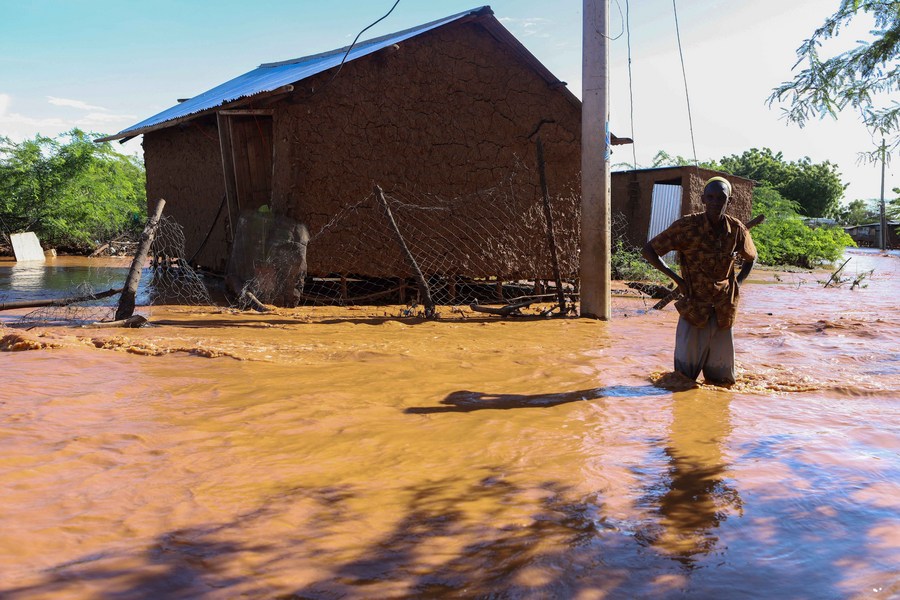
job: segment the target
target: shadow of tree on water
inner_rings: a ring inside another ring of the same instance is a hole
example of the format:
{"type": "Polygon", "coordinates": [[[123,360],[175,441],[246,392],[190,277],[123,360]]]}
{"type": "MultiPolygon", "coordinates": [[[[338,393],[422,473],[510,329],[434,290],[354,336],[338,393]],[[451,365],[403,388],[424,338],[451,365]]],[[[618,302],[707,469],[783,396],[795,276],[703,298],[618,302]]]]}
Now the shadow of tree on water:
{"type": "MultiPolygon", "coordinates": [[[[887,573],[890,551],[878,548],[876,534],[853,525],[868,514],[890,520],[889,507],[857,498],[849,516],[830,517],[818,507],[844,505],[850,493],[822,479],[822,473],[778,449],[782,439],[764,440],[745,451],[748,458],[766,458],[791,467],[794,487],[816,491],[801,496],[808,506],[774,488],[769,495],[754,494],[750,508],[727,477],[729,466],[716,448],[696,450],[683,435],[697,436],[693,427],[674,428],[661,451],[665,465],[660,469],[648,468],[634,490],[638,509],[627,518],[610,510],[603,491],[584,492],[556,480],[520,483],[505,465],[395,488],[388,518],[378,512],[377,530],[373,530],[370,486],[391,485],[384,481],[342,486],[285,488],[232,520],[167,531],[148,543],[114,546],[58,565],[40,574],[40,579],[15,587],[0,586],[0,597],[10,600],[77,597],[112,599],[278,598],[283,599],[383,598],[564,598],[579,597],[639,598],[732,597],[836,598],[852,596],[845,587],[847,561],[880,562],[887,573]],[[737,539],[744,547],[732,550],[721,542],[726,519],[734,532],[743,514],[750,511],[772,520],[764,527],[744,523],[737,539]],[[810,556],[805,562],[778,561],[759,555],[761,550],[777,553],[799,546],[810,556]]],[[[719,419],[700,440],[718,439],[719,419]]],[[[688,416],[699,404],[687,403],[676,410],[688,416]]]]}

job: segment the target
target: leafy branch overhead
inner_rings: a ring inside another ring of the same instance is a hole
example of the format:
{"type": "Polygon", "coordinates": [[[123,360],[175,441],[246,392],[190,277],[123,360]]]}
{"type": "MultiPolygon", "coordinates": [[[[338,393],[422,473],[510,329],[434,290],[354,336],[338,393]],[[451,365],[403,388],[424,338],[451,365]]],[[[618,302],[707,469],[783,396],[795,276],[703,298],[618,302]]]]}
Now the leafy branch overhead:
{"type": "MultiPolygon", "coordinates": [[[[791,81],[783,83],[775,89],[768,99],[770,105],[777,102],[789,104],[784,110],[785,119],[803,126],[813,117],[836,116],[847,107],[858,111],[865,125],[874,136],[887,138],[888,150],[892,151],[900,145],[900,103],[896,99],[900,90],[900,1],[854,0],[841,0],[839,10],[826,20],[797,50],[798,60],[793,69],[806,65],[791,81]],[[830,57],[822,57],[823,42],[836,37],[857,17],[863,14],[873,19],[872,41],[861,41],[852,49],[830,57]]],[[[881,151],[867,153],[869,160],[881,160],[881,151]]]]}

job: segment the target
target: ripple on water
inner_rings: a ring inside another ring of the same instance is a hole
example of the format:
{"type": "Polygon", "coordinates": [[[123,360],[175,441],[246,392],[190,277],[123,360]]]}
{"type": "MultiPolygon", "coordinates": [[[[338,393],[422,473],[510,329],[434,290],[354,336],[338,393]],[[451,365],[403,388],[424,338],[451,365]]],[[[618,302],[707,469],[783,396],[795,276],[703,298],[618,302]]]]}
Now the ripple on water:
{"type": "Polygon", "coordinates": [[[538,323],[415,323],[366,327],[343,323],[293,323],[283,315],[277,328],[239,314],[195,315],[187,310],[159,328],[110,334],[69,329],[64,337],[28,337],[62,346],[0,355],[4,370],[0,441],[1,597],[202,597],[344,597],[740,597],[829,598],[863,596],[880,585],[896,596],[898,486],[897,338],[898,321],[873,322],[872,286],[865,295],[820,290],[767,286],[766,297],[747,285],[746,316],[736,333],[740,380],[731,390],[683,381],[656,368],[671,364],[672,310],[605,324],[550,320],[538,323]],[[234,360],[186,355],[190,348],[217,349],[266,360],[234,360]],[[838,302],[853,303],[852,319],[841,320],[838,302]],[[162,350],[141,355],[115,350],[142,347],[162,350]]]}

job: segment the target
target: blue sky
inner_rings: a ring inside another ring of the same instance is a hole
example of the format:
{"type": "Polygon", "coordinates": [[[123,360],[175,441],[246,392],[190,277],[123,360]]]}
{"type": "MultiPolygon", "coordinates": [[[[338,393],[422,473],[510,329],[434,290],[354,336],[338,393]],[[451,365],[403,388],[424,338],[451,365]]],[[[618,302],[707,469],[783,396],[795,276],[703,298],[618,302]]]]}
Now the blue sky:
{"type": "MultiPolygon", "coordinates": [[[[133,0],[0,0],[0,134],[18,140],[39,133],[52,136],[76,126],[99,133],[114,133],[175,104],[176,98],[189,97],[264,63],[298,57],[344,46],[364,27],[387,12],[394,0],[277,1],[133,0]]],[[[697,156],[701,161],[768,145],[792,161],[808,155],[815,162],[827,160],[837,163],[849,187],[845,199],[879,197],[881,166],[857,165],[857,152],[876,145],[852,112],[836,121],[817,121],[802,129],[781,120],[779,108],[764,104],[772,88],[790,78],[797,46],[838,6],[838,0],[677,0],[697,156]]],[[[639,165],[649,165],[658,150],[689,157],[693,153],[671,0],[633,0],[629,9],[635,150],[639,165]]],[[[497,18],[580,97],[582,0],[496,0],[490,4],[497,18]]],[[[611,129],[619,136],[632,136],[627,63],[627,36],[624,32],[625,0],[612,0],[610,23],[611,41],[611,129]]],[[[477,2],[449,0],[402,0],[391,15],[364,35],[364,39],[395,31],[479,6],[477,2]]],[[[896,165],[888,169],[886,193],[900,185],[900,173],[896,165]]],[[[866,32],[859,26],[842,37],[836,48],[846,47],[866,32]]],[[[633,162],[631,147],[617,147],[612,162],[633,162]]],[[[139,139],[119,148],[128,153],[140,152],[139,139]]]]}

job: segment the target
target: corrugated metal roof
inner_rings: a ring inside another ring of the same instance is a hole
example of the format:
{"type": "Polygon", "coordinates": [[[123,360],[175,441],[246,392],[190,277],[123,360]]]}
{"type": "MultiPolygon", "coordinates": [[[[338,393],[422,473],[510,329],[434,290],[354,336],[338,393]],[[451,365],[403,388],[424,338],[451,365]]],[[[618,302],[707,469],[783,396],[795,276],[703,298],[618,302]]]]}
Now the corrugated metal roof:
{"type": "MultiPolygon", "coordinates": [[[[208,110],[247,97],[266,92],[271,92],[340,65],[348,47],[287,61],[263,64],[255,69],[163,111],[114,135],[96,141],[105,141],[136,136],[166,123],[208,110]]],[[[434,29],[473,15],[492,14],[489,6],[483,6],[406,30],[357,43],[346,56],[346,63],[434,29]]]]}

